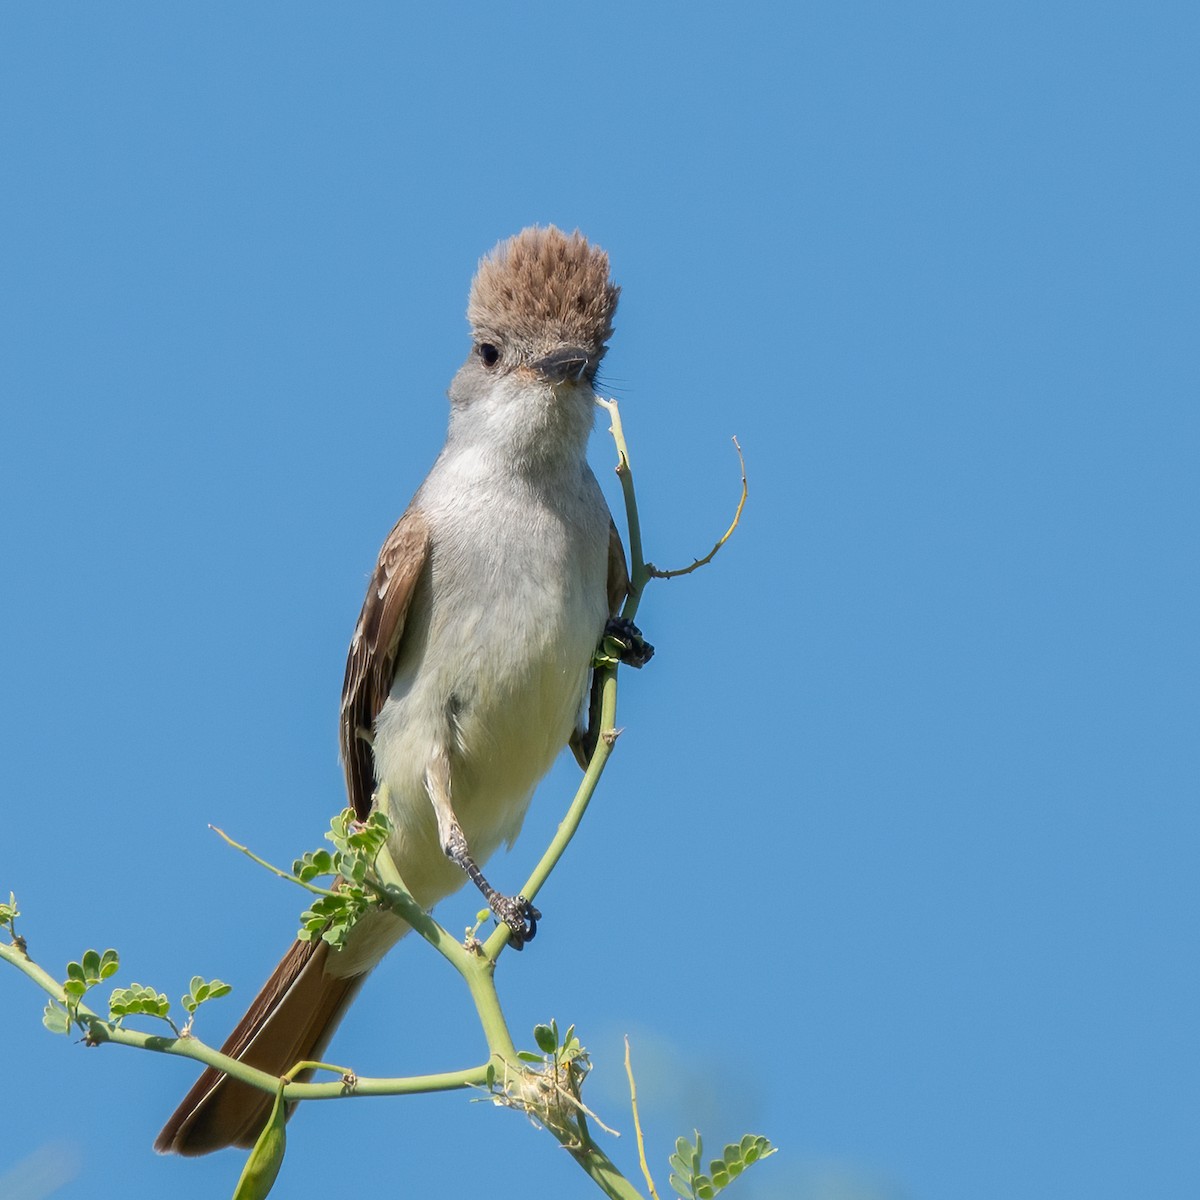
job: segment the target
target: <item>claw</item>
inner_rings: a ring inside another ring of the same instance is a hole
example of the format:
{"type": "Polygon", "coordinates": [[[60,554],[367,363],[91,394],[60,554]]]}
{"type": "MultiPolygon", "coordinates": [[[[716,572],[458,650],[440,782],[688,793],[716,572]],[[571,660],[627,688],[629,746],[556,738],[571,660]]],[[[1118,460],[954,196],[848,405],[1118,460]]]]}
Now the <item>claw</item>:
{"type": "Polygon", "coordinates": [[[511,931],[510,945],[516,950],[521,950],[527,942],[535,937],[537,930],[537,923],[542,914],[522,894],[515,897],[497,896],[491,903],[492,910],[498,918],[508,925],[511,931]]]}
{"type": "Polygon", "coordinates": [[[609,618],[605,627],[604,636],[615,644],[618,650],[617,659],[625,665],[640,669],[654,656],[654,647],[644,639],[634,623],[622,617],[609,618]]]}

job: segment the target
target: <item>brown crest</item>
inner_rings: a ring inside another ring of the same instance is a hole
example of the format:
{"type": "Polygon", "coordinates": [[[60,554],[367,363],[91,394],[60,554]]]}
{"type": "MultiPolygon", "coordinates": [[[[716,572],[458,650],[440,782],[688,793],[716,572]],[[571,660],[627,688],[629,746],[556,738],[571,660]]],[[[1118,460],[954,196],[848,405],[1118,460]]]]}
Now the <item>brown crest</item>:
{"type": "Polygon", "coordinates": [[[478,341],[502,341],[514,339],[530,344],[543,344],[549,340],[598,352],[610,335],[620,289],[610,281],[608,256],[603,250],[590,245],[578,231],[568,235],[553,226],[528,228],[503,242],[482,259],[471,288],[467,315],[478,341]]]}

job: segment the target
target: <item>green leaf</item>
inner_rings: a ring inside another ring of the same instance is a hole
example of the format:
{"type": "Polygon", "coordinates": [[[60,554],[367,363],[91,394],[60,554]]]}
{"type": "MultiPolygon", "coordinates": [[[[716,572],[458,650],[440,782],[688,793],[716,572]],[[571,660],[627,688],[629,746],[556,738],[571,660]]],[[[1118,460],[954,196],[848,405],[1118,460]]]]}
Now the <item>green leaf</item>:
{"type": "Polygon", "coordinates": [[[555,1030],[544,1024],[537,1024],[533,1030],[536,1043],[545,1054],[553,1054],[558,1044],[555,1030]]]}
{"type": "Polygon", "coordinates": [[[170,1003],[164,994],[157,992],[151,987],[134,983],[127,988],[116,988],[110,998],[109,1006],[110,1016],[114,1019],[129,1015],[145,1015],[166,1018],[170,1009],[170,1003]]]}
{"type": "Polygon", "coordinates": [[[678,1138],[675,1144],[675,1151],[670,1157],[669,1162],[673,1170],[670,1178],[672,1187],[687,1200],[694,1200],[697,1195],[696,1182],[700,1164],[698,1150],[700,1138],[697,1132],[697,1146],[693,1146],[687,1138],[682,1136],[678,1138]]]}
{"type": "Polygon", "coordinates": [[[686,1200],[711,1200],[741,1174],[752,1162],[776,1152],[767,1139],[760,1135],[746,1135],[737,1143],[726,1144],[721,1158],[710,1161],[707,1175],[701,1172],[703,1140],[696,1130],[694,1146],[686,1137],[678,1138],[669,1160],[672,1171],[670,1178],[671,1186],[686,1200]]]}
{"type": "Polygon", "coordinates": [[[302,858],[295,860],[292,868],[293,874],[306,883],[313,879],[333,872],[333,858],[327,850],[321,849],[314,852],[305,853],[302,858]]]}
{"type": "Polygon", "coordinates": [[[360,854],[368,864],[374,861],[392,831],[392,826],[384,814],[376,810],[369,815],[367,821],[350,832],[347,838],[348,845],[360,854]]]}
{"type": "Polygon", "coordinates": [[[340,949],[344,942],[349,928],[345,923],[333,922],[321,934],[321,939],[332,947],[340,949]]]}
{"type": "Polygon", "coordinates": [[[267,1123],[257,1140],[243,1169],[232,1200],[265,1200],[272,1188],[278,1175],[286,1149],[286,1109],[281,1090],[277,1094],[267,1123]]]}
{"type": "Polygon", "coordinates": [[[694,1192],[690,1185],[674,1173],[669,1175],[669,1183],[678,1196],[683,1198],[683,1200],[693,1200],[694,1192]]]}
{"type": "Polygon", "coordinates": [[[54,1000],[50,1000],[45,1007],[43,1014],[43,1024],[51,1032],[56,1034],[69,1035],[71,1024],[68,1011],[54,1000]]]}
{"type": "Polygon", "coordinates": [[[739,1147],[742,1161],[747,1167],[760,1159],[765,1158],[775,1153],[777,1148],[773,1147],[765,1136],[747,1134],[742,1138],[739,1147]]]}
{"type": "Polygon", "coordinates": [[[362,889],[348,884],[333,895],[318,897],[301,916],[301,928],[297,935],[301,940],[310,941],[319,938],[338,948],[343,942],[349,931],[370,906],[370,900],[362,889]]]}

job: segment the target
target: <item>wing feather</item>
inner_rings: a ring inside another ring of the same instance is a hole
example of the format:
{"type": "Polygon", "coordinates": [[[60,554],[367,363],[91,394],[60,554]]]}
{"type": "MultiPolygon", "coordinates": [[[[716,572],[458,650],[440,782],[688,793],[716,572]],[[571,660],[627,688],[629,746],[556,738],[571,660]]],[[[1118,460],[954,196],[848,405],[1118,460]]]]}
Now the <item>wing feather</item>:
{"type": "Polygon", "coordinates": [[[624,551],[620,536],[614,521],[610,518],[610,532],[608,562],[607,593],[610,616],[617,616],[629,593],[630,583],[624,551]]]}
{"type": "MultiPolygon", "coordinates": [[[[599,675],[593,670],[587,712],[586,727],[581,725],[576,728],[569,740],[569,746],[581,769],[586,770],[598,740],[601,703],[601,681],[599,675]]],[[[610,534],[608,560],[607,595],[610,616],[617,616],[629,592],[629,577],[623,546],[615,523],[610,519],[610,534]]]]}
{"type": "Polygon", "coordinates": [[[374,763],[371,742],[375,720],[389,694],[409,608],[429,553],[429,530],[420,510],[410,506],[384,541],[349,649],[341,704],[340,745],[349,801],[361,820],[369,815],[374,787],[374,763]]]}

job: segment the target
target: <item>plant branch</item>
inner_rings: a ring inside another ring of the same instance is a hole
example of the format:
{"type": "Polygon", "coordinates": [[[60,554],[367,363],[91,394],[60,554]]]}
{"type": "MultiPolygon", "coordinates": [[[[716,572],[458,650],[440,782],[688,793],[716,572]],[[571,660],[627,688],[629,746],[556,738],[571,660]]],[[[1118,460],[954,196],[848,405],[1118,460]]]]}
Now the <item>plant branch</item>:
{"type": "Polygon", "coordinates": [[[280,878],[293,883],[315,894],[323,896],[333,896],[337,894],[335,890],[324,888],[301,879],[293,873],[275,866],[252,851],[246,846],[236,841],[215,825],[209,824],[209,828],[234,849],[240,852],[265,869],[280,878]]]}
{"type": "Polygon", "coordinates": [[[625,1177],[596,1143],[589,1141],[585,1144],[572,1144],[554,1129],[550,1130],[576,1161],[602,1190],[613,1200],[644,1200],[643,1196],[625,1177]]]}
{"type": "Polygon", "coordinates": [[[631,1054],[629,1038],[625,1035],[625,1066],[629,1084],[632,1113],[634,1122],[639,1161],[652,1200],[659,1200],[646,1158],[643,1132],[638,1108],[636,1085],[631,1063],[631,1054]]]}
{"type": "Polygon", "coordinates": [[[732,441],[737,452],[741,469],[741,495],[732,521],[729,527],[704,558],[696,560],[689,566],[684,568],[668,570],[659,569],[652,564],[646,564],[647,577],[666,579],[687,575],[709,563],[733,534],[739,523],[748,494],[746,473],[744,457],[738,440],[735,436],[732,441]]]}
{"type": "Polygon", "coordinates": [[[642,539],[631,466],[618,406],[616,399],[603,400],[597,399],[597,403],[608,412],[611,422],[610,431],[617,449],[618,461],[615,470],[622,487],[626,510],[630,559],[630,593],[622,610],[622,616],[632,621],[638,607],[642,591],[650,575],[644,560],[642,539]]]}
{"type": "MultiPolygon", "coordinates": [[[[278,1091],[280,1078],[222,1054],[194,1036],[166,1037],[130,1029],[106,1019],[81,1002],[75,1009],[80,1023],[86,1027],[86,1039],[93,1044],[112,1043],[190,1059],[215,1068],[249,1085],[270,1093],[278,1091]]],[[[359,1095],[397,1095],[449,1090],[486,1084],[489,1066],[485,1064],[456,1071],[404,1077],[358,1077],[349,1089],[343,1080],[327,1083],[290,1083],[283,1089],[286,1101],[332,1099],[350,1090],[359,1095]]],[[[69,999],[61,985],[38,964],[13,946],[0,943],[0,958],[14,965],[57,1002],[66,1006],[69,999]]]]}

